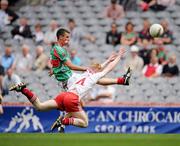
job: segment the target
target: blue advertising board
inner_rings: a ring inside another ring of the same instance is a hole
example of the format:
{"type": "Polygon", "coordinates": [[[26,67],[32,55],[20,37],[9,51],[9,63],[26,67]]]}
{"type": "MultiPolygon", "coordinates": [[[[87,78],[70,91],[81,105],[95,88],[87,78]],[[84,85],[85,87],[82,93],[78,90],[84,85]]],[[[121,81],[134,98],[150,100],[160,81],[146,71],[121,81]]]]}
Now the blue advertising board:
{"type": "MultiPolygon", "coordinates": [[[[89,119],[89,126],[86,128],[80,128],[72,126],[66,126],[65,132],[70,133],[84,133],[88,132],[99,133],[143,133],[148,134],[171,133],[180,133],[180,107],[170,107],[172,108],[164,107],[106,107],[86,107],[85,109],[89,119]]],[[[9,132],[14,132],[18,133],[23,132],[50,132],[51,125],[58,116],[63,113],[56,110],[51,111],[47,112],[40,112],[29,106],[27,107],[22,106],[20,107],[4,107],[4,114],[0,116],[0,133],[9,132]]]]}

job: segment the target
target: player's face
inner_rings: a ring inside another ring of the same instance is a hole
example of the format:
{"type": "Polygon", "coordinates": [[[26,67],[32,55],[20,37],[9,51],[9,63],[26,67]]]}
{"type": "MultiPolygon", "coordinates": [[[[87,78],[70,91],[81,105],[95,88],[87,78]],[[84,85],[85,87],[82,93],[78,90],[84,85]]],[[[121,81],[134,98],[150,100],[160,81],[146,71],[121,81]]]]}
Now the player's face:
{"type": "Polygon", "coordinates": [[[68,45],[69,44],[70,34],[69,33],[65,33],[61,38],[60,36],[60,41],[61,41],[63,45],[68,45]]]}

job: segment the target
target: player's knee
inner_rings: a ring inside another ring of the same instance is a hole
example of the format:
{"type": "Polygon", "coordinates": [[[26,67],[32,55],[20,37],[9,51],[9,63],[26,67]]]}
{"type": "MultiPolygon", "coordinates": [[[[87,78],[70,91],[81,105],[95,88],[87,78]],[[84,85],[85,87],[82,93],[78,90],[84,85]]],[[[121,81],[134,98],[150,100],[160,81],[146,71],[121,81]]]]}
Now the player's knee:
{"type": "Polygon", "coordinates": [[[35,106],[35,109],[38,111],[42,111],[43,110],[41,106],[35,106]]]}
{"type": "Polygon", "coordinates": [[[83,126],[84,128],[88,127],[88,123],[89,125],[88,121],[85,121],[83,126]]]}

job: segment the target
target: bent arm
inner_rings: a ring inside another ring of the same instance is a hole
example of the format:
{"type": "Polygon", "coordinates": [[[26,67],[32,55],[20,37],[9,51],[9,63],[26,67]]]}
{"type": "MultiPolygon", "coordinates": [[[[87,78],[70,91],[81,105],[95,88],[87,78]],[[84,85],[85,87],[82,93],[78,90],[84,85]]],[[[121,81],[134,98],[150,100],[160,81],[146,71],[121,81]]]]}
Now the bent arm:
{"type": "Polygon", "coordinates": [[[64,64],[70,68],[71,69],[77,71],[86,71],[88,69],[85,67],[83,67],[75,65],[69,60],[67,60],[64,64]]]}

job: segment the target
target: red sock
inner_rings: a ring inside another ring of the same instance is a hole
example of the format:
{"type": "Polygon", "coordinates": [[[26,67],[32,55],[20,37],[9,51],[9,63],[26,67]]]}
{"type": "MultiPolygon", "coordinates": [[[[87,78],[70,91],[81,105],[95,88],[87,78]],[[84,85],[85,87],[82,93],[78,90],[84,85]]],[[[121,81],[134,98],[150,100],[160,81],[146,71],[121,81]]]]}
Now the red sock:
{"type": "Polygon", "coordinates": [[[125,77],[120,77],[118,78],[117,79],[117,84],[124,84],[125,79],[123,78],[125,77]]]}
{"type": "Polygon", "coordinates": [[[62,120],[62,124],[67,125],[73,125],[74,119],[75,118],[65,118],[62,120]]]}
{"type": "Polygon", "coordinates": [[[23,88],[21,92],[26,96],[31,103],[33,103],[36,99],[37,98],[34,93],[27,88],[23,88]]]}

